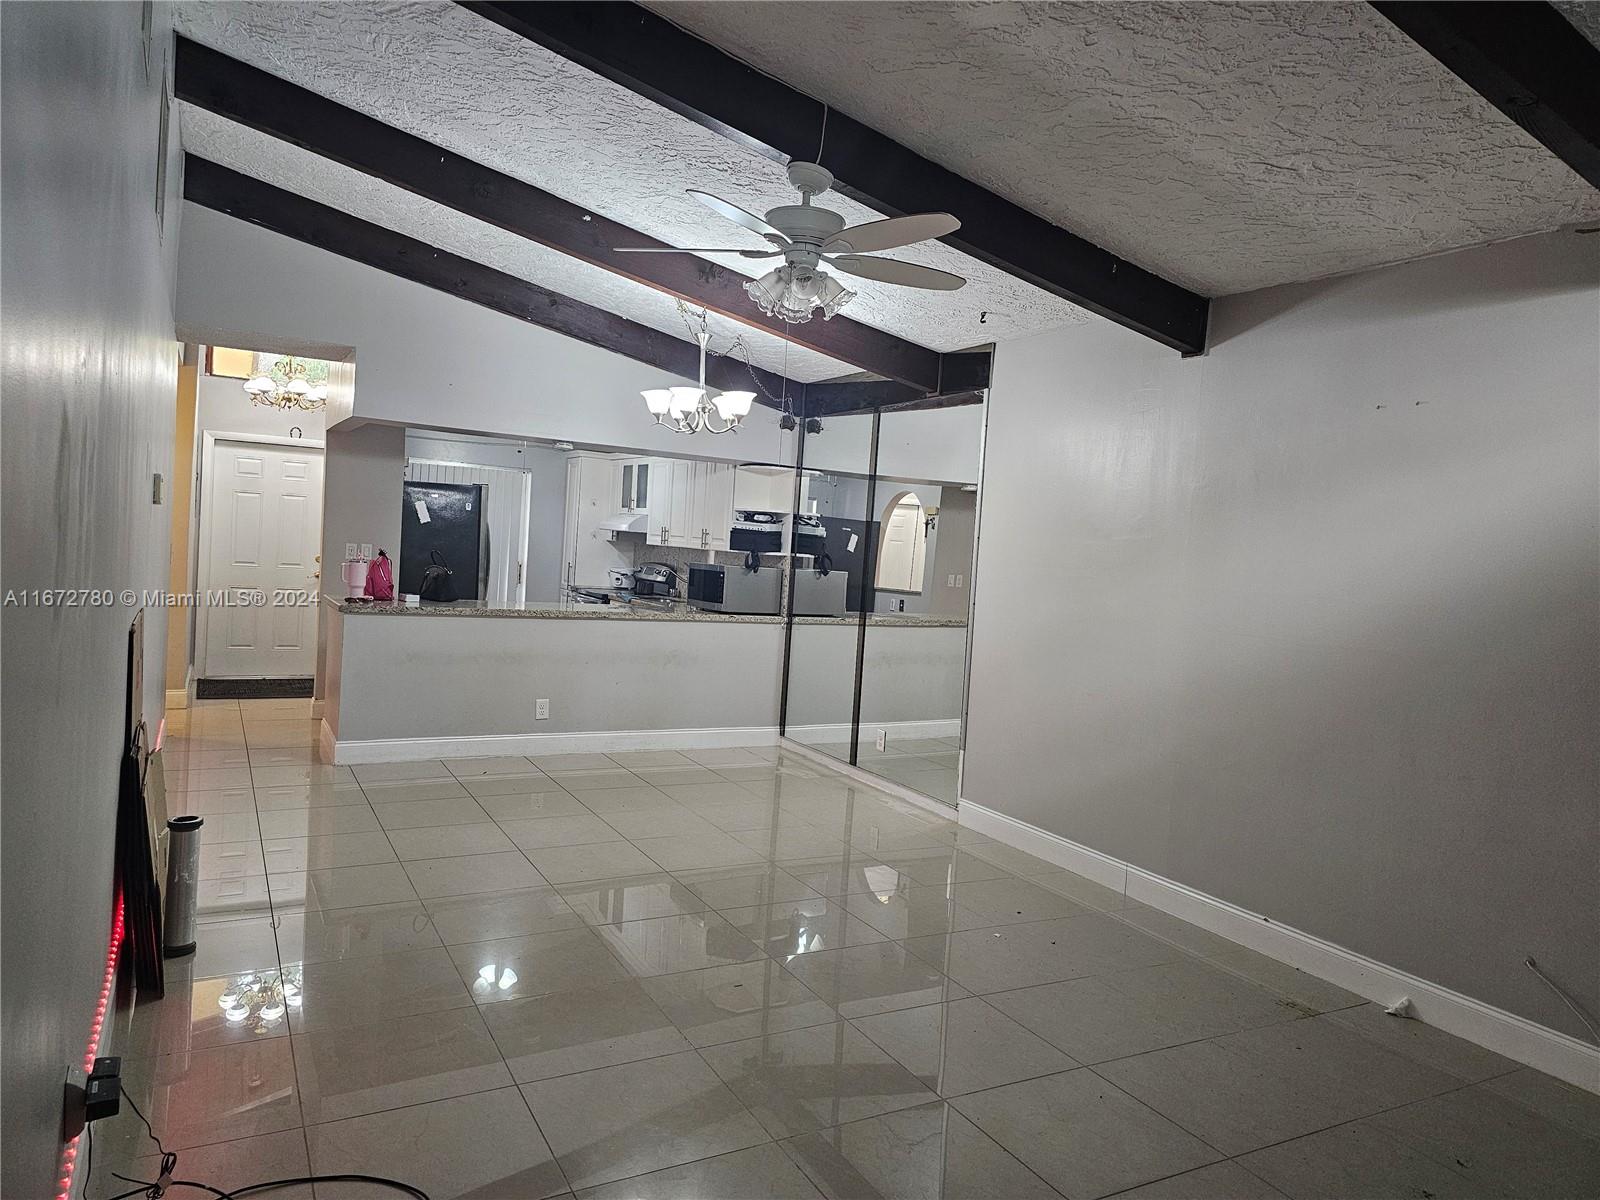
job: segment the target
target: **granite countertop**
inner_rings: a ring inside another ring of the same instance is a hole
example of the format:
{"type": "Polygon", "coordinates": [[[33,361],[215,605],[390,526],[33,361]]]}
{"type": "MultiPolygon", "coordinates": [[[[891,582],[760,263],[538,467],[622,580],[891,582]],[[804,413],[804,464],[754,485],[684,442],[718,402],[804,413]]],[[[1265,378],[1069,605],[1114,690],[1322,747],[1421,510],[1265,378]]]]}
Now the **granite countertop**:
{"type": "MultiPolygon", "coordinates": [[[[772,614],[740,614],[703,611],[680,601],[657,603],[643,601],[602,604],[565,599],[515,602],[509,605],[491,606],[482,601],[410,604],[393,602],[355,602],[325,597],[341,614],[357,616],[390,615],[417,617],[630,620],[718,623],[783,624],[783,616],[772,614]]],[[[966,618],[908,614],[870,614],[868,624],[878,626],[965,627],[966,618]]],[[[796,625],[854,625],[859,618],[853,615],[841,617],[797,616],[796,625]]]]}

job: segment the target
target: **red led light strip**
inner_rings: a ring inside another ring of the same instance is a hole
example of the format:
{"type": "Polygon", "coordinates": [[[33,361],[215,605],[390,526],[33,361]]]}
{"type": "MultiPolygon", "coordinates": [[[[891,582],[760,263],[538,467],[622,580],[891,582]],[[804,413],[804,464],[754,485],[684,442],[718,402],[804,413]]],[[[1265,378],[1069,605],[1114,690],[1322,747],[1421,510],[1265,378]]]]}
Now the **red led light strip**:
{"type": "MultiPolygon", "coordinates": [[[[117,970],[124,933],[124,903],[120,890],[115,899],[114,916],[104,976],[87,1043],[83,1066],[86,1075],[91,1071],[98,1052],[113,996],[117,970]]],[[[71,1200],[79,1145],[84,1135],[81,1131],[63,1149],[58,1172],[58,1190],[55,1200],[71,1200]]]]}

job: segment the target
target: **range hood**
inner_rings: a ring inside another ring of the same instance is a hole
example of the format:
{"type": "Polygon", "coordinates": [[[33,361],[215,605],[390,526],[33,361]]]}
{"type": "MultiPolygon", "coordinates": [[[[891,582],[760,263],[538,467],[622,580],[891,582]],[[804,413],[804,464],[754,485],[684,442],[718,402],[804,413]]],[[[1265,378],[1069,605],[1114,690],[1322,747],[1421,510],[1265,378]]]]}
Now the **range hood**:
{"type": "Polygon", "coordinates": [[[599,522],[597,528],[609,531],[643,533],[648,529],[648,514],[644,512],[621,512],[599,522]]]}

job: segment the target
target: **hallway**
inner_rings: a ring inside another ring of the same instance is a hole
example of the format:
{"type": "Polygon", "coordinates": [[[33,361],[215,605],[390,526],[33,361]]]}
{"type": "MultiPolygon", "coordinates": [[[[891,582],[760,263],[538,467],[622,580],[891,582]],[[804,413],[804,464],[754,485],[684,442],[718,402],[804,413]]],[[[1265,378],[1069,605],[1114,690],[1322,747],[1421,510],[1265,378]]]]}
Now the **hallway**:
{"type": "MultiPolygon", "coordinates": [[[[180,1163],[176,1176],[224,1188],[314,1171],[380,1174],[413,1183],[433,1197],[968,1197],[1579,1196],[1600,1190],[1600,1100],[1416,1021],[1400,1021],[1345,992],[779,749],[688,750],[338,767],[318,762],[308,701],[210,701],[167,715],[168,809],[204,815],[202,926],[196,956],[169,962],[167,998],[138,1007],[115,1036],[129,1093],[180,1163]]],[[[153,1180],[160,1160],[129,1108],[96,1128],[92,1198],[127,1192],[111,1172],[153,1180]]],[[[318,1196],[392,1195],[324,1184],[318,1196]]]]}

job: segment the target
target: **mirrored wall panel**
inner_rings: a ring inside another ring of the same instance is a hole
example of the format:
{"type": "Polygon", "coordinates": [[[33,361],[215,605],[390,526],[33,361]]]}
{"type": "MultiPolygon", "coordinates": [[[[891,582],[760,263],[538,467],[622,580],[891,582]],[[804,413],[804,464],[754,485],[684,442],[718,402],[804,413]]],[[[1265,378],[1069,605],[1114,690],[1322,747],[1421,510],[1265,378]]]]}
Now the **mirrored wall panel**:
{"type": "Polygon", "coordinates": [[[518,439],[414,429],[407,433],[400,547],[385,549],[394,560],[397,595],[415,602],[500,609],[616,605],[683,612],[695,611],[782,620],[787,530],[793,505],[795,471],[788,465],[707,460],[540,439],[518,439]]]}
{"type": "Polygon", "coordinates": [[[982,431],[982,405],[962,409],[886,412],[880,418],[873,518],[877,526],[873,571],[874,608],[864,631],[857,766],[950,805],[957,801],[972,573],[976,546],[977,480],[982,431]]]}
{"type": "Polygon", "coordinates": [[[800,504],[793,521],[793,618],[789,632],[784,714],[786,735],[844,762],[852,761],[860,614],[873,603],[869,514],[872,418],[856,417],[829,420],[821,430],[804,434],[799,485],[800,504]]]}
{"type": "Polygon", "coordinates": [[[800,510],[795,523],[795,600],[790,642],[785,735],[940,802],[956,804],[966,685],[968,625],[977,537],[978,485],[985,406],[976,405],[831,418],[804,439],[800,510]]]}

